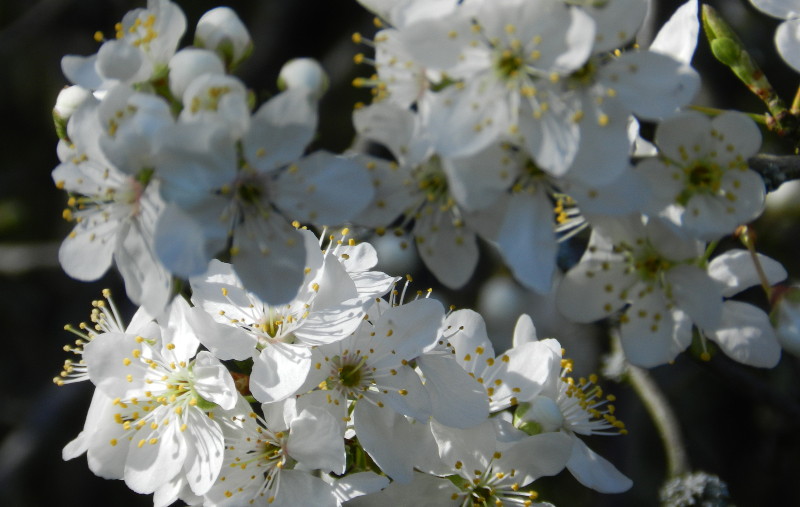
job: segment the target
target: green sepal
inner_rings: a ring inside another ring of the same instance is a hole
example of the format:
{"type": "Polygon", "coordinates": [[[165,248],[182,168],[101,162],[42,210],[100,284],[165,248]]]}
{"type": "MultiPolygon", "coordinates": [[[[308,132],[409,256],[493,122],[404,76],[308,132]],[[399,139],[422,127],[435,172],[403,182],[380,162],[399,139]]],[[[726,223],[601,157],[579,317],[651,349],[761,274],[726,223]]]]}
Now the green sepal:
{"type": "Polygon", "coordinates": [[[525,414],[529,411],[532,406],[530,403],[521,403],[516,408],[513,415],[513,426],[529,435],[536,435],[543,432],[543,428],[541,424],[533,420],[525,420],[524,418],[525,414]]]}
{"type": "Polygon", "coordinates": [[[69,139],[67,133],[67,126],[68,120],[60,116],[54,108],[52,115],[54,123],[55,131],[59,139],[69,142],[69,139]]]}
{"type": "Polygon", "coordinates": [[[207,400],[203,398],[198,394],[194,391],[194,398],[196,401],[196,406],[202,410],[207,412],[215,409],[219,406],[217,404],[207,400]]]}
{"type": "Polygon", "coordinates": [[[458,488],[462,490],[467,490],[471,488],[471,484],[468,480],[463,477],[459,475],[451,475],[444,478],[448,479],[452,483],[458,488]]]}

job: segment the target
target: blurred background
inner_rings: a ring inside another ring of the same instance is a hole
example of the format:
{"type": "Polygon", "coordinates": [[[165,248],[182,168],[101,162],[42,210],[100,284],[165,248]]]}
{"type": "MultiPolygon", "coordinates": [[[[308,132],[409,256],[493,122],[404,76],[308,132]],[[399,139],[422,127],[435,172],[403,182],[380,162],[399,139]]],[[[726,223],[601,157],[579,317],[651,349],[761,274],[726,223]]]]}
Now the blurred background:
{"type": "MultiPolygon", "coordinates": [[[[0,135],[0,322],[5,363],[0,370],[0,501],[5,506],[74,505],[152,505],[152,498],[132,493],[122,482],[98,479],[88,470],[84,457],[64,463],[60,449],[81,431],[92,391],[89,382],[57,387],[51,382],[67,356],[61,346],[74,340],[62,327],[88,319],[91,301],[99,297],[101,289],[109,286],[128,317],[135,309],[126,304],[120,279],[113,271],[96,283],[80,283],[67,277],[58,266],[57,249],[71,227],[60,218],[67,196],[54,187],[50,174],[57,164],[51,109],[59,90],[67,84],[59,68],[63,54],[89,55],[98,49],[92,35],[98,30],[110,33],[126,11],[145,5],[144,0],[0,0],[0,119],[7,122],[0,135]]],[[[693,468],[717,475],[729,486],[731,502],[740,506],[783,505],[786,498],[796,498],[796,479],[800,470],[800,362],[786,353],[777,368],[765,371],[739,365],[718,354],[707,364],[686,352],[675,363],[650,371],[678,416],[693,468]]],[[[307,56],[319,59],[330,75],[332,87],[321,103],[321,130],[315,146],[341,152],[350,145],[354,134],[348,118],[355,102],[369,100],[368,92],[351,87],[352,78],[372,74],[369,66],[352,64],[353,54],[369,50],[351,43],[352,32],[373,33],[372,17],[353,0],[246,0],[223,2],[236,10],[251,31],[256,51],[236,74],[262,98],[275,92],[275,80],[282,64],[289,58],[307,56]]],[[[448,304],[482,311],[501,350],[508,342],[518,313],[532,313],[541,337],[558,337],[581,375],[598,370],[609,345],[602,328],[574,325],[560,319],[546,299],[524,292],[508,275],[489,247],[483,246],[480,268],[466,288],[455,292],[443,289],[423,269],[412,249],[401,249],[402,238],[376,239],[387,273],[414,275],[416,288],[434,287],[434,295],[448,304]]],[[[628,385],[605,382],[606,391],[617,395],[618,415],[631,431],[628,436],[589,439],[587,443],[634,480],[634,488],[622,495],[600,495],[579,485],[568,473],[536,483],[540,498],[560,505],[625,506],[656,505],[666,471],[663,448],[648,413],[628,385]]],[[[777,22],[754,11],[745,0],[710,1],[736,29],[785,100],[790,103],[800,79],[777,58],[771,38],[777,22]]],[[[755,226],[759,250],[783,262],[793,279],[800,277],[800,203],[796,194],[781,192],[755,226]]],[[[762,113],[764,108],[711,54],[702,35],[694,62],[705,83],[697,104],[762,113]]],[[[682,1],[654,1],[650,23],[641,35],[643,46],[682,1]]],[[[190,44],[194,24],[205,11],[221,4],[206,0],[178,2],[187,14],[189,29],[182,45],[190,44]]],[[[765,152],[785,153],[788,148],[767,134],[765,152]]],[[[744,297],[764,298],[755,291],[744,297]]]]}

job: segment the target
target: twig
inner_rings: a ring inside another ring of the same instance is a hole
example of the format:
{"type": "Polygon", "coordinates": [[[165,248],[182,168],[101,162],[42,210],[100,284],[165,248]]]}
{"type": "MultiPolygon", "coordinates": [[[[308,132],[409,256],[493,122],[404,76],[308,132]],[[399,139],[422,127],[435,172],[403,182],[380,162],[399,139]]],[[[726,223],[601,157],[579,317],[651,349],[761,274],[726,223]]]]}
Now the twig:
{"type": "Polygon", "coordinates": [[[760,154],[753,157],[748,160],[749,167],[760,174],[763,179],[768,193],[777,189],[784,183],[793,180],[800,179],[800,156],[790,155],[782,155],[760,154]]]}
{"type": "MultiPolygon", "coordinates": [[[[668,401],[648,371],[642,368],[626,363],[625,377],[630,383],[646,407],[661,438],[666,453],[669,477],[676,477],[686,475],[690,470],[688,457],[678,421],[668,401]]],[[[619,338],[616,334],[612,337],[612,347],[621,354],[621,346],[619,338]]]]}

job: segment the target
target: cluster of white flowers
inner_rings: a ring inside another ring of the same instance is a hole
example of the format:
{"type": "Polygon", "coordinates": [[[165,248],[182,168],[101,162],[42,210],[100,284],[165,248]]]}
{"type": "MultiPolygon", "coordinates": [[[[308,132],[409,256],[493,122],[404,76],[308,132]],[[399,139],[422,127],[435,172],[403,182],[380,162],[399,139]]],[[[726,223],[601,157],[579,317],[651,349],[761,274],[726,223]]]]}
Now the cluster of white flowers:
{"type": "Polygon", "coordinates": [[[478,237],[493,244],[520,285],[554,297],[560,313],[579,323],[616,317],[628,361],[648,368],[670,362],[698,336],[742,364],[774,367],[782,351],[767,312],[731,297],[755,284],[770,286],[787,277],[782,265],[752,250],[715,251],[716,243],[762,213],[765,185],[747,163],[760,149],[761,133],[749,117],[730,111],[712,118],[685,110],[699,88],[699,77],[690,65],[699,27],[696,0],[687,1],[647,50],[634,44],[647,10],[648,0],[358,0],[378,17],[379,31],[370,39],[356,33],[354,40],[374,48],[374,56],[357,54],[356,62],[374,65],[375,74],[354,84],[373,89],[373,103],[357,105],[352,120],[360,137],[388,148],[391,161],[362,153],[306,152],[317,128],[317,104],[328,85],[320,64],[306,59],[288,62],[279,76],[283,90],[261,105],[233,72],[253,49],[248,31],[230,8],[216,8],[199,19],[192,47],[177,48],[188,22],[178,6],[167,0],[149,0],[148,7],[129,12],[93,56],[63,58],[62,69],[73,85],[60,94],[55,114],[61,137],[53,180],[70,195],[64,218],[76,224],[59,251],[63,269],[77,280],[97,280],[114,262],[139,310],[127,327],[109,298],[96,302],[91,324],[71,331],[81,336],[57,383],[89,380],[96,388],[84,429],[64,450],[65,460],[87,453],[90,470],[102,477],[122,480],[137,493],[152,493],[157,507],[177,501],[208,505],[436,505],[535,504],[534,480],[567,469],[585,486],[609,494],[627,490],[632,482],[582,441],[579,436],[627,433],[595,377],[572,379],[572,364],[555,338],[539,340],[530,317],[519,317],[510,350],[496,356],[481,316],[471,310],[447,310],[427,292],[408,296],[399,278],[375,271],[376,250],[355,238],[409,230],[423,262],[443,285],[463,288],[479,264],[478,237]],[[589,227],[592,233],[583,257],[563,275],[556,265],[559,244],[589,227]],[[657,123],[654,144],[640,138],[638,120],[657,123]],[[356,231],[325,232],[348,223],[356,231]]]}

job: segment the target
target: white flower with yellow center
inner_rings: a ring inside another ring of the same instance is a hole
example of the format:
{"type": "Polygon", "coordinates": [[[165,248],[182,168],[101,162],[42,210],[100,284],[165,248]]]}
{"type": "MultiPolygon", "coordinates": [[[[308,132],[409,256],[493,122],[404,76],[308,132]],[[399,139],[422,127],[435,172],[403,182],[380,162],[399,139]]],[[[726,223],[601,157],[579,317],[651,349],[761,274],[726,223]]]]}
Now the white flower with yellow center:
{"type": "Polygon", "coordinates": [[[487,208],[503,195],[513,181],[516,171],[513,154],[509,154],[508,146],[495,143],[471,157],[459,159],[445,158],[436,153],[430,141],[430,133],[414,113],[391,103],[377,103],[354,112],[354,123],[360,134],[387,147],[396,158],[396,163],[365,156],[358,159],[365,165],[375,190],[375,199],[361,214],[354,218],[354,222],[383,231],[400,217],[403,222],[397,230],[412,223],[411,232],[421,258],[426,265],[442,283],[451,288],[458,288],[467,283],[477,264],[479,255],[475,231],[465,220],[465,213],[487,208]],[[456,256],[460,262],[451,262],[456,256]]]}
{"type": "Polygon", "coordinates": [[[698,327],[712,329],[719,325],[722,311],[722,295],[720,287],[709,276],[704,266],[703,244],[677,234],[672,227],[653,219],[646,221],[639,215],[617,219],[595,220],[589,245],[580,262],[567,272],[558,288],[555,304],[563,315],[577,322],[593,322],[623,310],[620,317],[622,346],[629,361],[640,366],[651,367],[671,361],[692,342],[691,324],[695,323],[698,327]]]}
{"type": "Polygon", "coordinates": [[[348,423],[353,422],[355,432],[362,446],[384,472],[395,480],[407,482],[411,479],[413,467],[417,466],[420,452],[408,436],[412,431],[404,416],[427,422],[431,414],[431,402],[425,387],[410,362],[435,344],[444,315],[442,305],[437,301],[426,298],[387,308],[385,303],[376,303],[369,311],[367,320],[350,336],[334,343],[320,346],[315,352],[315,360],[306,385],[312,390],[298,398],[298,407],[321,406],[330,411],[339,423],[343,435],[348,423]]]}
{"type": "Polygon", "coordinates": [[[446,318],[444,338],[455,348],[455,358],[470,375],[474,379],[483,386],[490,401],[490,409],[494,413],[530,400],[537,395],[548,378],[553,367],[552,362],[557,361],[550,352],[552,347],[549,340],[537,341],[534,327],[530,317],[523,315],[517,322],[514,332],[514,347],[500,355],[496,355],[487,334],[485,324],[480,314],[470,310],[460,310],[452,313],[446,318]]]}
{"type": "Polygon", "coordinates": [[[706,240],[712,240],[733,232],[737,226],[755,219],[762,211],[766,193],[762,178],[748,167],[748,159],[759,151],[761,140],[760,131],[753,121],[741,113],[727,112],[711,119],[697,112],[686,112],[660,123],[657,129],[655,141],[660,151],[659,156],[643,160],[637,167],[642,176],[650,180],[653,195],[651,211],[663,215],[695,237],[706,240]]]}
{"type": "MultiPolygon", "coordinates": [[[[614,395],[604,395],[595,374],[575,380],[569,375],[572,371],[572,361],[564,359],[559,366],[551,369],[540,393],[528,403],[521,404],[514,412],[514,425],[526,433],[533,435],[551,432],[563,432],[571,438],[571,454],[566,466],[576,479],[584,485],[604,493],[618,493],[628,490],[632,485],[632,481],[624,475],[612,464],[591,450],[578,436],[627,434],[624,423],[615,417],[614,395]]],[[[560,344],[553,339],[550,349],[553,357],[561,358],[560,344]]]]}
{"type": "Polygon", "coordinates": [[[171,275],[153,252],[153,236],[156,222],[164,205],[153,171],[154,139],[171,120],[167,103],[157,98],[137,93],[121,84],[108,92],[108,100],[101,103],[92,98],[87,99],[71,117],[67,129],[71,145],[64,141],[59,144],[60,165],[54,169],[52,175],[57,187],[68,191],[71,195],[63,217],[77,224],[59,249],[59,260],[67,274],[77,279],[87,281],[96,280],[106,272],[113,260],[123,275],[128,295],[134,302],[144,306],[154,315],[160,313],[170,299],[171,275]]]}
{"type": "Polygon", "coordinates": [[[138,8],[128,12],[114,28],[115,38],[105,41],[102,32],[96,32],[95,39],[99,42],[104,41],[97,53],[88,57],[66,56],[62,59],[62,69],[69,80],[87,89],[94,90],[106,89],[119,82],[133,84],[149,80],[158,75],[162,76],[186,29],[186,18],[180,8],[175,4],[167,0],[149,0],[147,9],[138,8]]]}
{"type": "Polygon", "coordinates": [[[309,231],[300,229],[299,233],[304,240],[307,256],[305,277],[297,297],[283,305],[269,305],[245,288],[230,265],[213,260],[205,276],[191,279],[195,307],[192,311],[192,319],[208,330],[200,339],[220,359],[254,360],[250,388],[255,397],[262,402],[275,402],[293,395],[306,380],[312,361],[311,347],[341,340],[352,333],[361,323],[366,307],[389,290],[396,280],[381,273],[368,271],[378,259],[369,244],[355,245],[337,244],[332,237],[326,253],[322,254],[317,238],[309,231]]]}
{"type": "Polygon", "coordinates": [[[282,416],[276,417],[265,408],[266,420],[252,412],[244,417],[237,417],[239,426],[232,429],[226,438],[224,463],[218,479],[205,496],[205,505],[212,506],[264,505],[279,506],[311,505],[335,507],[338,503],[332,487],[315,474],[322,472],[344,473],[345,461],[344,441],[338,433],[338,427],[332,415],[319,407],[310,407],[299,413],[289,410],[284,410],[282,416]],[[290,412],[292,417],[285,417],[290,412]]]}
{"type": "Polygon", "coordinates": [[[90,462],[95,464],[93,470],[103,477],[122,478],[131,489],[140,493],[164,494],[178,483],[185,479],[194,494],[203,494],[210,488],[219,473],[223,457],[223,432],[210,414],[215,411],[233,409],[238,396],[232,378],[225,367],[209,353],[204,351],[195,356],[199,343],[187,320],[188,304],[179,298],[173,302],[167,322],[162,325],[161,339],[118,333],[108,333],[86,345],[84,355],[90,380],[97,386],[95,398],[98,406],[90,411],[82,437],[86,440],[90,462]]]}
{"type": "Polygon", "coordinates": [[[382,491],[353,501],[352,505],[358,507],[372,505],[416,505],[476,507],[491,505],[516,505],[530,507],[544,507],[552,504],[536,502],[539,493],[531,488],[531,484],[540,477],[554,475],[562,471],[569,456],[570,443],[568,437],[561,433],[549,433],[525,437],[513,442],[502,442],[491,421],[469,429],[454,429],[432,422],[431,427],[440,455],[445,467],[435,475],[415,473],[410,483],[394,482],[382,491]]]}
{"type": "Polygon", "coordinates": [[[540,166],[560,176],[567,170],[575,155],[579,139],[579,127],[574,118],[574,105],[562,97],[555,83],[582,67],[591,53],[596,28],[591,17],[580,9],[568,7],[558,0],[504,0],[492,2],[482,2],[473,8],[468,4],[449,16],[420,20],[402,28],[403,43],[414,58],[428,67],[446,73],[449,78],[460,81],[442,90],[426,115],[430,130],[436,135],[435,144],[438,152],[446,156],[464,156],[473,154],[506,134],[521,135],[525,147],[540,166]]]}
{"type": "MultiPolygon", "coordinates": [[[[155,248],[161,260],[177,274],[188,278],[203,274],[212,258],[221,250],[228,247],[234,269],[247,288],[268,304],[283,304],[295,298],[304,277],[305,248],[303,238],[291,222],[334,224],[343,223],[365,207],[372,195],[368,181],[359,166],[347,159],[322,151],[303,156],[306,147],[314,135],[317,120],[316,105],[305,89],[292,89],[278,94],[262,106],[252,117],[241,118],[239,110],[220,124],[205,122],[203,114],[164,133],[159,165],[162,195],[169,202],[156,227],[155,248]],[[231,135],[246,123],[250,126],[240,139],[231,135]]],[[[223,76],[204,75],[199,78],[218,78],[223,76]]],[[[192,101],[188,90],[183,99],[192,101]]],[[[219,109],[215,114],[228,114],[219,109]]]]}

